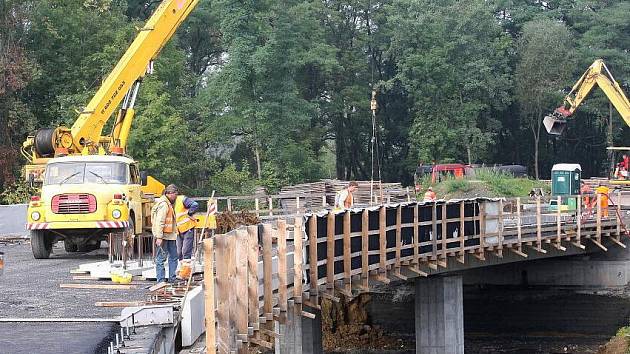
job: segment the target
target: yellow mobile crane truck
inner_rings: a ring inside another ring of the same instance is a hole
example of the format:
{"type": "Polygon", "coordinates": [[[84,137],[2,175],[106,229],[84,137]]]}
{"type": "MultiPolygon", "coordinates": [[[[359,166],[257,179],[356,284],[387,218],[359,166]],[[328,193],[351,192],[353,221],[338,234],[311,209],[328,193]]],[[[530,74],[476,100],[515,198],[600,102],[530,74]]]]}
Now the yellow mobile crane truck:
{"type": "Polygon", "coordinates": [[[32,197],[27,210],[27,228],[30,232],[33,255],[39,259],[49,258],[54,242],[63,240],[66,251],[89,250],[97,248],[106,235],[112,232],[125,232],[133,236],[141,233],[150,223],[150,208],[153,202],[153,196],[161,194],[164,185],[149,176],[143,183],[136,160],[124,154],[134,114],[134,105],[141,81],[145,74],[151,73],[153,60],[197,4],[199,0],[163,0],[140,32],[72,126],[38,130],[23,143],[22,152],[29,162],[23,173],[31,183],[42,182],[41,194],[32,197]],[[121,102],[111,134],[102,135],[103,128],[121,102]]]}

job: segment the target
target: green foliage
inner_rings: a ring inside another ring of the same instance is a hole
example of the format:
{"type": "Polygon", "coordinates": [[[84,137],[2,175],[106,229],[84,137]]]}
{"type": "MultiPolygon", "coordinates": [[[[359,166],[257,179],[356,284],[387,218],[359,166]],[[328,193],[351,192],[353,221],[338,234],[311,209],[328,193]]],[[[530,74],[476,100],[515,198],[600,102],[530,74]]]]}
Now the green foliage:
{"type": "Polygon", "coordinates": [[[443,181],[445,192],[451,194],[459,193],[463,193],[471,191],[473,187],[471,186],[470,182],[464,179],[448,179],[443,181]]]}
{"type": "Polygon", "coordinates": [[[510,175],[504,173],[489,171],[476,171],[474,178],[484,182],[492,193],[491,196],[516,197],[526,197],[533,188],[543,188],[546,194],[550,194],[550,186],[546,183],[526,178],[515,178],[510,175]]]}
{"type": "Polygon", "coordinates": [[[5,187],[0,194],[0,204],[15,204],[26,203],[29,201],[30,197],[37,194],[37,190],[24,181],[18,180],[12,184],[5,187]]]}
{"type": "MultiPolygon", "coordinates": [[[[549,139],[540,124],[542,117],[562,103],[563,89],[571,86],[594,59],[602,57],[626,92],[630,94],[630,23],[627,19],[630,3],[623,0],[600,1],[564,0],[551,1],[473,0],[469,1],[447,0],[261,1],[202,0],[156,58],[156,75],[145,77],[136,104],[136,115],[130,139],[130,151],[143,168],[164,182],[178,184],[188,192],[207,196],[214,188],[221,194],[250,193],[256,185],[273,192],[286,185],[330,177],[353,179],[377,178],[409,184],[418,161],[454,162],[519,163],[533,167],[536,176],[547,176],[553,162],[581,162],[585,175],[596,175],[608,165],[603,147],[607,142],[623,146],[630,137],[630,129],[612,112],[613,126],[609,126],[609,100],[596,89],[574,115],[564,139],[549,139]],[[377,90],[376,128],[373,132],[370,99],[372,88],[377,90]]],[[[0,146],[3,170],[0,185],[18,176],[18,149],[23,139],[37,129],[72,123],[100,85],[159,2],[99,0],[0,1],[0,146]]],[[[523,196],[535,182],[488,176],[480,186],[472,181],[447,181],[443,193],[501,193],[523,196]]]]}

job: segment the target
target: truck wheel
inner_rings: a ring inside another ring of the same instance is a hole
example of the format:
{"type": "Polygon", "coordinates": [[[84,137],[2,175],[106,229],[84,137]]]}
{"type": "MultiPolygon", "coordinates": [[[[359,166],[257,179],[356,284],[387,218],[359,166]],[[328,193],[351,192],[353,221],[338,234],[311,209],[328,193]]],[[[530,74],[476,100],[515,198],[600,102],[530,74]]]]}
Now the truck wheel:
{"type": "Polygon", "coordinates": [[[52,250],[52,239],[50,239],[47,230],[32,230],[30,233],[31,243],[33,255],[35,259],[48,259],[52,250]]]}
{"type": "Polygon", "coordinates": [[[66,252],[71,253],[76,252],[78,251],[78,247],[77,244],[68,239],[64,239],[64,248],[66,252]]]}

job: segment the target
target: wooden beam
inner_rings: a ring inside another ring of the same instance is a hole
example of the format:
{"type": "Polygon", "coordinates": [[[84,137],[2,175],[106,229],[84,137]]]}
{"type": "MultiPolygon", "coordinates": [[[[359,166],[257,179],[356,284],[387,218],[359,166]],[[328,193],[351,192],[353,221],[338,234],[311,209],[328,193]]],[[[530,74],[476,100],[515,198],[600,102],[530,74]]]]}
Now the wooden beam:
{"type": "Polygon", "coordinates": [[[137,285],[115,284],[85,284],[71,283],[69,284],[60,284],[60,288],[84,289],[99,289],[120,290],[128,290],[137,288],[137,285]]]}
{"type": "Polygon", "coordinates": [[[264,315],[268,320],[272,320],[273,298],[272,282],[273,276],[272,269],[272,227],[268,224],[263,224],[263,280],[263,309],[264,315]]]}
{"type": "Polygon", "coordinates": [[[317,215],[314,214],[309,217],[309,274],[310,282],[309,295],[316,298],[318,295],[318,274],[317,263],[318,259],[317,250],[317,215]]]}
{"type": "Polygon", "coordinates": [[[344,289],[351,294],[351,255],[351,242],[350,238],[351,226],[350,219],[351,215],[349,209],[344,213],[343,220],[343,255],[344,277],[344,289]]]}
{"type": "Polygon", "coordinates": [[[537,246],[536,249],[538,250],[542,250],[542,231],[541,210],[541,203],[540,196],[536,196],[536,215],[537,225],[536,242],[537,246]]]}
{"type": "Polygon", "coordinates": [[[293,296],[296,304],[302,304],[303,286],[303,220],[299,216],[295,218],[294,227],[294,283],[293,281],[294,292],[293,296]]]}
{"type": "Polygon", "coordinates": [[[412,266],[408,266],[407,269],[412,272],[415,273],[420,276],[427,277],[428,275],[429,274],[417,268],[412,266]]]}
{"type": "MultiPolygon", "coordinates": [[[[441,238],[441,258],[446,258],[447,256],[447,237],[448,239],[447,230],[447,220],[446,216],[447,212],[447,206],[445,201],[442,205],[442,218],[441,223],[442,227],[441,238]]],[[[439,256],[438,259],[440,258],[439,256]]]]}
{"type": "Polygon", "coordinates": [[[459,246],[460,247],[459,254],[457,258],[458,262],[464,264],[465,257],[465,202],[461,200],[460,205],[460,222],[458,235],[460,243],[459,246]]]}
{"type": "Polygon", "coordinates": [[[98,301],[100,302],[96,302],[94,306],[98,307],[117,308],[132,307],[143,306],[147,304],[146,302],[142,301],[98,301]]]}
{"type": "Polygon", "coordinates": [[[414,247],[413,256],[413,264],[417,266],[418,264],[419,266],[419,242],[420,244],[419,237],[418,214],[419,208],[417,202],[415,205],[414,203],[413,214],[413,243],[414,247]]]}
{"type": "Polygon", "coordinates": [[[236,316],[235,321],[237,333],[239,335],[247,335],[248,319],[248,307],[249,303],[248,290],[248,263],[249,241],[249,236],[247,230],[242,228],[236,230],[235,251],[236,274],[235,285],[236,292],[234,293],[235,311],[236,316]]]}
{"type": "Polygon", "coordinates": [[[205,321],[205,329],[206,351],[207,354],[216,354],[216,329],[215,306],[215,300],[214,257],[214,238],[209,238],[203,240],[204,254],[204,299],[205,321]]]}
{"type": "Polygon", "coordinates": [[[248,252],[247,257],[248,279],[248,310],[249,323],[252,325],[257,326],[260,314],[259,303],[259,293],[258,295],[259,285],[258,267],[259,255],[258,230],[258,226],[253,225],[247,227],[248,239],[248,252]]]}
{"type": "Polygon", "coordinates": [[[364,209],[362,213],[362,275],[362,286],[369,289],[369,255],[368,257],[369,249],[369,213],[367,209],[364,209]]]}
{"type": "Polygon", "coordinates": [[[326,288],[334,293],[334,269],[335,247],[335,214],[330,210],[327,215],[327,258],[326,263],[327,269],[326,288]]]}
{"type": "Polygon", "coordinates": [[[386,263],[386,251],[387,247],[385,226],[386,227],[386,206],[381,206],[379,210],[379,272],[384,274],[387,270],[386,263]]]}
{"type": "Polygon", "coordinates": [[[287,276],[287,257],[286,238],[287,234],[286,225],[286,220],[280,218],[277,222],[278,234],[277,250],[278,264],[278,306],[282,312],[286,312],[288,309],[287,300],[288,302],[287,283],[288,285],[287,276]]]}
{"type": "Polygon", "coordinates": [[[522,257],[527,258],[528,256],[528,255],[524,253],[519,249],[513,248],[509,248],[512,252],[522,257]]]}
{"type": "Polygon", "coordinates": [[[597,246],[603,250],[603,251],[607,251],[607,248],[600,243],[597,239],[593,238],[589,239],[597,246]]]}
{"type": "Polygon", "coordinates": [[[621,247],[625,249],[626,247],[626,245],[622,243],[613,236],[611,236],[610,239],[612,242],[621,247]]]}
{"type": "Polygon", "coordinates": [[[431,242],[432,246],[431,257],[433,259],[437,259],[437,219],[437,206],[435,200],[432,205],[432,221],[431,242]]]}
{"type": "Polygon", "coordinates": [[[586,247],[578,241],[574,241],[576,242],[571,242],[572,245],[583,250],[585,250],[586,247]]]}

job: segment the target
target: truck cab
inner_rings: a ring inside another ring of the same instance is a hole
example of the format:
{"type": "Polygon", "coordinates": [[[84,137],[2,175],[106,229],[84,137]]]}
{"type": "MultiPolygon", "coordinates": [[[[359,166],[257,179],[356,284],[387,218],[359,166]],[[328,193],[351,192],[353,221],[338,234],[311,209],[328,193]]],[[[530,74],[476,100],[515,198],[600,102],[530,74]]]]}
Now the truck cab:
{"type": "Polygon", "coordinates": [[[38,259],[49,258],[54,243],[62,240],[67,252],[90,251],[99,248],[101,241],[105,239],[110,232],[126,232],[132,236],[143,231],[143,205],[150,201],[143,195],[141,178],[137,162],[127,156],[101,155],[74,155],[70,156],[52,158],[46,164],[40,196],[32,196],[28,207],[27,228],[30,232],[33,255],[38,259]]]}

